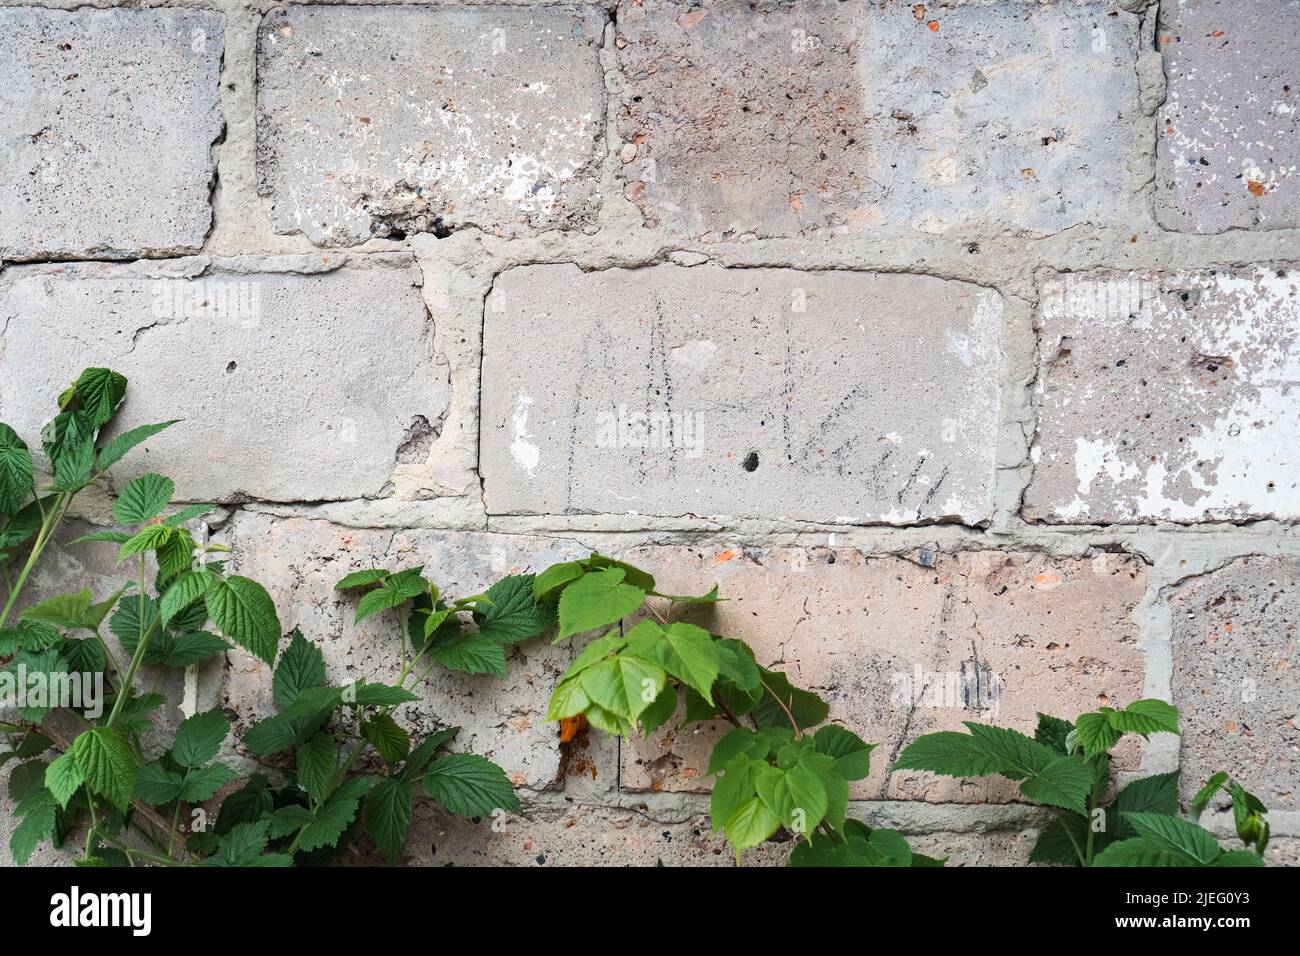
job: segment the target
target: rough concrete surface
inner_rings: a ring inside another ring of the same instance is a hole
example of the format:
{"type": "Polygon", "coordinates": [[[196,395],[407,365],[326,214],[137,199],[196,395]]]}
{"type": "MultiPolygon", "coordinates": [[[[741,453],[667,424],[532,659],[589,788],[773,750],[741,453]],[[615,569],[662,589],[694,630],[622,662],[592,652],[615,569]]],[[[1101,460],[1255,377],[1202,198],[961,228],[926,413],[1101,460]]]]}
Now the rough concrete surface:
{"type": "Polygon", "coordinates": [[[989,289],[927,277],[662,267],[582,273],[572,266],[539,266],[510,270],[497,278],[486,306],[483,376],[495,386],[484,394],[481,441],[489,513],[601,512],[789,517],[800,520],[864,523],[956,519],[972,525],[991,518],[1001,298],[989,289]]]}
{"type": "Polygon", "coordinates": [[[222,130],[217,85],[222,62],[224,19],[219,13],[196,10],[52,10],[20,7],[0,10],[0,259],[69,258],[121,258],[194,252],[201,246],[212,222],[209,192],[216,172],[210,149],[222,130]]]}
{"type": "MultiPolygon", "coordinates": [[[[1044,701],[1052,701],[1053,713],[1069,718],[1103,704],[1140,697],[1143,675],[1132,612],[1145,590],[1145,569],[1135,558],[1110,555],[1066,562],[1032,555],[985,552],[939,555],[924,550],[904,557],[871,558],[842,547],[809,553],[801,549],[732,549],[715,554],[693,549],[647,549],[635,553],[634,563],[652,570],[667,593],[686,593],[716,581],[726,601],[690,615],[713,632],[749,641],[762,665],[785,672],[796,686],[813,689],[831,704],[831,717],[880,747],[873,753],[871,776],[851,786],[851,797],[983,802],[1013,798],[1016,788],[1000,780],[957,781],[912,771],[886,772],[901,748],[923,733],[960,729],[963,721],[994,722],[1031,733],[1044,701]]],[[[624,744],[621,783],[631,789],[708,789],[704,775],[711,746],[729,727],[717,725],[665,726],[647,744],[631,739],[624,744]]],[[[1116,768],[1133,767],[1137,751],[1130,746],[1116,768]]]]}
{"type": "Polygon", "coordinates": [[[259,182],[276,232],[300,232],[322,245],[354,245],[371,237],[447,231],[468,224],[502,232],[589,225],[595,203],[592,174],[603,147],[604,94],[597,55],[607,16],[597,7],[287,7],[268,13],[259,32],[259,182]]]}
{"type": "Polygon", "coordinates": [[[331,261],[186,259],[163,264],[34,266],[9,270],[0,277],[0,407],[15,430],[34,437],[54,412],[52,400],[86,366],[109,366],[129,377],[129,398],[119,418],[119,428],[184,418],[114,472],[118,483],[147,470],[163,471],[176,481],[178,500],[322,500],[381,496],[398,462],[427,451],[430,437],[436,435],[450,396],[446,368],[431,348],[432,330],[420,291],[421,275],[407,256],[348,260],[337,256],[331,261]]]}
{"type": "Polygon", "coordinates": [[[1300,810],[1300,731],[1295,724],[1300,707],[1300,560],[1277,558],[1243,558],[1215,572],[1189,580],[1177,588],[1170,599],[1173,627],[1174,701],[1183,713],[1185,730],[1182,740],[1183,793],[1186,800],[1214,773],[1225,769],[1273,810],[1288,811],[1300,810]]]}
{"type": "Polygon", "coordinates": [[[1300,133],[1296,114],[1300,91],[1300,0],[1180,0],[1161,4],[1156,38],[1164,60],[1169,95],[1159,115],[1156,209],[1158,220],[1165,228],[1198,233],[1218,233],[1230,229],[1275,229],[1300,227],[1300,133]]]}
{"type": "MultiPolygon", "coordinates": [[[[108,545],[69,545],[87,527],[110,527],[113,490],[146,469],[171,474],[181,497],[222,503],[195,530],[235,546],[234,567],[271,587],[282,622],[321,643],[332,678],[392,676],[397,622],[385,616],[353,626],[354,600],[331,589],[349,569],[419,563],[451,594],[471,594],[501,575],[597,550],[651,563],[673,591],[722,585],[716,623],[831,699],[834,718],[881,746],[849,812],[957,865],[1023,865],[1048,814],[1012,799],[1010,786],[885,773],[893,752],[917,735],[974,717],[1030,728],[1035,710],[1063,714],[1155,696],[1184,708],[1186,734],[1125,743],[1119,778],[1182,769],[1185,789],[1222,765],[1273,806],[1270,863],[1297,865],[1295,628],[1300,539],[1296,265],[1300,256],[1295,144],[1296,0],[974,0],[838,3],[831,0],[353,3],[204,1],[200,9],[0,0],[0,412],[35,448],[61,388],[87,364],[110,364],[132,378],[120,426],[183,417],[77,498],[66,534],[47,552],[29,599],[88,586],[102,599],[122,581],[108,545]]],[[[441,674],[405,712],[418,731],[459,723],[458,746],[499,760],[520,788],[519,818],[454,821],[422,801],[403,861],[410,865],[734,864],[723,842],[708,834],[707,729],[623,743],[590,730],[562,750],[543,709],[576,648],[539,639],[512,651],[505,680],[441,674]]],[[[226,707],[240,731],[272,709],[269,670],[239,651],[163,682],[169,726],[187,707],[226,707]]],[[[774,842],[745,855],[751,865],[783,864],[791,844],[774,842]]],[[[1204,819],[1231,846],[1231,815],[1217,806],[1204,819]]],[[[377,862],[364,837],[346,862],[377,862]]],[[[251,771],[232,739],[226,759],[251,771]]]]}
{"type": "Polygon", "coordinates": [[[881,223],[937,232],[977,224],[1045,233],[1114,216],[1124,199],[1119,189],[1141,115],[1134,61],[1138,39],[1134,19],[1116,15],[1111,3],[1003,4],[919,5],[833,2],[688,3],[681,0],[634,0],[620,3],[618,24],[622,95],[618,131],[628,153],[626,195],[639,206],[648,224],[695,237],[796,236],[825,230],[854,233],[881,223]]]}
{"type": "Polygon", "coordinates": [[[1287,264],[1193,273],[1045,275],[1040,286],[1040,402],[1034,473],[1025,496],[1026,515],[1048,521],[1102,523],[1151,520],[1189,521],[1300,516],[1300,271],[1287,264]]]}

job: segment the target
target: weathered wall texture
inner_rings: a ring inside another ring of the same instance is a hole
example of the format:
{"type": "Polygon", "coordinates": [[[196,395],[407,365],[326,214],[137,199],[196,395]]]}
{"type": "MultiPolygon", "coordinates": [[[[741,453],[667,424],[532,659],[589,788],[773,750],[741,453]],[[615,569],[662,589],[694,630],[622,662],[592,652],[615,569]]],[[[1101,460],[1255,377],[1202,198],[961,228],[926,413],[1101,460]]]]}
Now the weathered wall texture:
{"type": "MultiPolygon", "coordinates": [[[[1230,767],[1273,807],[1276,863],[1300,861],[1300,650],[1300,146],[1296,126],[1300,0],[973,0],[920,4],[890,0],[606,0],[581,7],[540,3],[302,4],[206,0],[150,8],[57,0],[37,8],[0,0],[0,418],[31,434],[58,388],[83,365],[112,364],[133,379],[122,424],[184,417],[118,473],[169,472],[184,499],[221,502],[210,528],[275,595],[283,620],[321,643],[335,677],[383,677],[395,638],[381,625],[356,628],[331,583],[371,562],[422,563],[448,592],[472,593],[497,576],[600,549],[652,566],[669,592],[719,583],[725,597],[709,624],[741,637],[831,701],[833,717],[881,746],[872,776],[855,787],[859,813],[957,864],[1023,863],[1045,818],[1002,786],[886,773],[889,758],[918,734],[993,717],[1028,730],[1038,709],[1065,715],[1147,694],[1181,706],[1187,733],[1123,752],[1121,774],[1183,769],[1186,796],[1211,772],[1230,767]]],[[[566,756],[544,714],[547,695],[574,652],[540,642],[514,651],[505,681],[440,676],[409,715],[421,727],[463,724],[462,742],[502,763],[522,790],[526,813],[498,828],[421,809],[407,850],[411,864],[732,864],[707,825],[707,726],[623,744],[592,734],[566,756]]],[[[241,729],[269,707],[269,672],[240,653],[200,674],[198,701],[224,707],[241,729]]],[[[99,545],[64,548],[38,584],[107,587],[112,559],[99,545]]],[[[86,499],[80,521],[106,522],[103,495],[86,499]]],[[[767,846],[753,862],[781,862],[789,847],[767,846]]]]}

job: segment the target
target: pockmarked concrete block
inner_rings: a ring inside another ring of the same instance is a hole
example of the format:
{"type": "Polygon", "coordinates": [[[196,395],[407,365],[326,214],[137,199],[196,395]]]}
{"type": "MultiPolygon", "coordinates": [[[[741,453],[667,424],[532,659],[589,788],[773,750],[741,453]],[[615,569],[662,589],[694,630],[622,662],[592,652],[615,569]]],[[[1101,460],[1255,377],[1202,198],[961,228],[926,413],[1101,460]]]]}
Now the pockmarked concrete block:
{"type": "Polygon", "coordinates": [[[1185,581],[1171,592],[1170,605],[1173,634],[1173,696],[1184,717],[1181,756],[1183,795],[1188,800],[1211,775],[1224,769],[1273,810],[1300,810],[1300,730],[1295,726],[1300,695],[1300,559],[1255,557],[1238,559],[1220,570],[1185,581]]]}
{"type": "Polygon", "coordinates": [[[275,231],[302,234],[320,245],[354,245],[373,236],[396,238],[423,231],[443,235],[466,224],[508,235],[551,229],[581,229],[593,226],[599,165],[604,149],[604,88],[598,53],[608,15],[597,7],[423,6],[289,6],[268,12],[260,27],[258,53],[258,176],[275,231]]]}
{"type": "Polygon", "coordinates": [[[1259,265],[1251,268],[1190,273],[1044,274],[1039,284],[1039,423],[1032,450],[1035,471],[1023,500],[1027,517],[1048,522],[1102,523],[1165,520],[1181,522],[1300,517],[1300,273],[1292,266],[1259,265]]]}
{"type": "Polygon", "coordinates": [[[795,236],[824,231],[852,233],[883,224],[933,231],[1005,228],[1045,234],[1085,222],[1105,222],[1125,207],[1125,172],[1140,115],[1136,72],[1138,19],[1104,3],[969,3],[958,5],[848,4],[827,0],[698,5],[682,0],[623,0],[618,11],[618,58],[623,80],[618,128],[622,141],[627,198],[638,205],[648,225],[695,237],[795,236]]]}
{"type": "MultiPolygon", "coordinates": [[[[666,593],[697,593],[717,582],[725,602],[689,610],[687,616],[716,633],[749,641],[761,665],[786,672],[793,684],[814,691],[831,705],[830,719],[877,746],[869,778],[850,785],[853,799],[914,799],[935,802],[999,802],[1015,798],[1015,786],[1002,779],[956,780],[910,770],[886,773],[902,748],[923,733],[961,729],[964,721],[992,723],[1032,733],[1040,711],[1069,719],[1103,704],[1123,705],[1142,696],[1143,662],[1132,612],[1144,593],[1146,572],[1140,559],[1105,553],[1091,559],[1058,560],[1039,555],[976,551],[950,555],[921,552],[908,557],[868,557],[850,549],[733,549],[716,554],[683,548],[650,548],[631,553],[627,559],[654,572],[666,593]]],[[[629,790],[705,790],[711,783],[704,775],[713,745],[730,727],[722,722],[681,727],[673,720],[649,739],[628,738],[623,745],[621,784],[629,790]]],[[[1135,768],[1138,748],[1129,742],[1118,752],[1117,768],[1135,768]]]]}
{"type": "Polygon", "coordinates": [[[433,349],[433,328],[420,291],[421,273],[409,256],[369,257],[336,268],[313,260],[180,260],[164,264],[33,266],[7,270],[0,279],[0,416],[39,450],[38,430],[55,412],[54,398],[87,366],[108,366],[129,377],[128,399],[118,417],[118,430],[173,418],[185,420],[134,451],[113,470],[117,484],[148,470],[173,477],[179,500],[321,501],[382,496],[398,461],[408,459],[440,426],[450,398],[449,370],[433,349]]]}
{"type": "Polygon", "coordinates": [[[1233,229],[1278,229],[1300,227],[1300,125],[1297,121],[1300,89],[1300,0],[1256,0],[1245,4],[1231,0],[1181,0],[1160,5],[1156,40],[1163,57],[1168,92],[1159,116],[1155,210],[1159,223],[1167,229],[1198,233],[1218,233],[1233,229]]]}
{"type": "Polygon", "coordinates": [[[219,13],[190,9],[79,9],[72,11],[19,7],[0,10],[0,260],[51,257],[121,258],[194,252],[201,246],[212,222],[210,192],[216,174],[210,148],[223,129],[217,94],[223,51],[224,18],[219,13]]]}
{"type": "MultiPolygon", "coordinates": [[[[578,546],[535,537],[462,532],[352,530],[320,521],[243,513],[233,519],[226,540],[235,550],[234,568],[268,587],[286,632],[296,627],[324,651],[329,679],[335,686],[358,680],[395,682],[400,666],[400,629],[396,611],[353,624],[357,598],[332,589],[350,571],[368,567],[400,568],[418,566],[449,596],[464,597],[480,593],[506,574],[534,571],[579,556],[578,546]]],[[[422,700],[403,705],[394,716],[419,737],[447,726],[462,727],[452,749],[481,754],[503,766],[516,786],[539,789],[555,785],[561,769],[558,726],[545,720],[550,693],[576,652],[543,638],[512,647],[507,654],[507,676],[469,675],[438,668],[416,690],[422,700]]],[[[271,668],[249,654],[232,652],[222,697],[240,735],[256,720],[274,713],[271,668]]],[[[613,776],[614,768],[593,765],[586,770],[602,778],[613,776]]]]}
{"type": "Polygon", "coordinates": [[[674,266],[582,272],[573,265],[515,267],[498,277],[486,305],[480,447],[489,513],[603,513],[724,515],[860,523],[908,523],[944,518],[976,524],[991,517],[999,391],[997,384],[1002,300],[995,291],[967,283],[918,276],[674,266]]]}

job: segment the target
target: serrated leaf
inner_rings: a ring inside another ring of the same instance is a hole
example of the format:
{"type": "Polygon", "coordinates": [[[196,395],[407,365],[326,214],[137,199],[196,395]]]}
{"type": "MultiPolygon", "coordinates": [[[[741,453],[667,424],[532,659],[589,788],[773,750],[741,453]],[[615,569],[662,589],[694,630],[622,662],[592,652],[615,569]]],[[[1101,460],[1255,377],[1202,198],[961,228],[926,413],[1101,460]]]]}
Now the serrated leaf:
{"type": "Polygon", "coordinates": [[[160,603],[161,622],[166,625],[185,609],[201,599],[215,580],[212,574],[205,570],[188,570],[179,574],[164,594],[160,603]]]}
{"type": "Polygon", "coordinates": [[[407,757],[410,747],[410,738],[408,733],[394,721],[391,716],[382,713],[362,723],[361,732],[364,739],[371,743],[390,766],[398,763],[407,757]]]}
{"type": "Polygon", "coordinates": [[[50,763],[45,772],[44,785],[62,809],[66,808],[69,801],[85,781],[85,777],[78,765],[74,754],[69,750],[50,763]]]}
{"type": "Polygon", "coordinates": [[[280,623],[271,597],[260,584],[245,577],[232,576],[223,580],[215,580],[208,589],[204,597],[209,616],[219,632],[270,665],[274,663],[275,655],[281,632],[280,623]]]}
{"type": "Polygon", "coordinates": [[[120,374],[106,368],[86,368],[73,384],[72,390],[94,427],[98,428],[105,424],[112,418],[125,396],[128,380],[120,374]]]}
{"type": "Polygon", "coordinates": [[[10,848],[13,860],[19,866],[25,866],[38,845],[42,842],[53,838],[56,832],[58,809],[52,794],[42,786],[32,790],[20,800],[14,810],[14,814],[21,818],[21,823],[13,829],[10,839],[10,848]]]}
{"type": "Polygon", "coordinates": [[[332,735],[322,732],[314,736],[304,744],[297,748],[296,766],[299,785],[307,792],[313,804],[321,802],[338,768],[339,748],[332,735]]]}
{"type": "Polygon", "coordinates": [[[455,738],[459,731],[460,727],[450,727],[432,734],[419,744],[408,756],[401,775],[405,779],[411,779],[426,767],[438,749],[455,738]]]}
{"type": "Polygon", "coordinates": [[[326,679],[325,661],[321,650],[302,636],[301,630],[296,627],[290,636],[290,643],[281,655],[273,676],[272,687],[275,704],[282,709],[288,707],[304,689],[323,687],[326,679]]]}
{"type": "Polygon", "coordinates": [[[354,624],[369,617],[387,610],[395,608],[429,590],[429,582],[421,576],[422,567],[400,571],[383,579],[375,589],[366,593],[358,603],[354,624]]]}
{"type": "Polygon", "coordinates": [[[655,663],[676,678],[695,690],[709,703],[713,703],[712,686],[719,673],[720,658],[712,636],[702,628],[685,622],[674,622],[665,628],[653,621],[647,620],[639,623],[627,633],[628,648],[637,656],[655,663]]]}
{"type": "Polygon", "coordinates": [[[33,486],[33,461],[27,445],[10,426],[0,423],[0,516],[14,515],[21,509],[33,486]]]}
{"type": "Polygon", "coordinates": [[[647,592],[652,596],[665,599],[675,603],[700,604],[716,604],[719,599],[719,591],[718,586],[714,585],[709,592],[702,595],[675,595],[665,594],[655,591],[647,592]]]}
{"type": "Polygon", "coordinates": [[[119,550],[118,561],[120,563],[131,557],[150,552],[155,552],[164,547],[167,543],[176,533],[174,529],[158,524],[145,527],[126,541],[119,550]]]}
{"type": "Polygon", "coordinates": [[[580,680],[575,677],[560,682],[553,692],[548,705],[547,719],[551,721],[566,719],[577,715],[585,711],[591,703],[591,699],[582,688],[580,680]]]}
{"type": "Polygon", "coordinates": [[[1075,732],[1078,743],[1082,748],[1085,756],[1090,759],[1108,752],[1119,740],[1122,735],[1121,731],[1112,726],[1104,712],[1094,712],[1080,715],[1076,722],[1075,732]]]}
{"type": "Polygon", "coordinates": [[[179,421],[179,419],[165,422],[139,426],[129,430],[105,444],[98,454],[95,468],[101,472],[106,471],[123,458],[130,450],[179,421]]]}
{"type": "Polygon", "coordinates": [[[535,577],[532,584],[533,595],[536,600],[553,600],[560,590],[586,573],[585,568],[578,562],[563,562],[547,568],[535,577]]]}
{"type": "Polygon", "coordinates": [[[377,847],[390,865],[395,865],[398,861],[405,843],[411,820],[413,796],[410,782],[397,778],[388,778],[379,781],[366,797],[365,814],[366,827],[377,847]]]}
{"type": "Polygon", "coordinates": [[[780,820],[757,795],[741,803],[728,817],[723,826],[724,833],[737,854],[758,845],[774,834],[780,825],[780,820]]]}
{"type": "Polygon", "coordinates": [[[74,594],[59,595],[23,610],[21,620],[48,624],[66,629],[75,629],[81,626],[81,621],[93,604],[93,596],[88,589],[74,594]]]}
{"type": "Polygon", "coordinates": [[[448,754],[433,760],[424,776],[425,788],[429,795],[450,811],[463,816],[489,816],[498,809],[518,813],[521,808],[509,778],[499,766],[483,757],[473,754],[448,754]]]}
{"type": "Polygon", "coordinates": [[[183,774],[167,768],[156,760],[145,765],[138,771],[134,797],[149,806],[159,806],[171,803],[180,797],[184,784],[183,774]]]}
{"type": "Polygon", "coordinates": [[[186,775],[179,799],[191,804],[206,801],[215,795],[220,788],[239,777],[233,769],[221,763],[217,763],[204,767],[190,770],[186,775]]]}
{"type": "Polygon", "coordinates": [[[828,724],[820,728],[814,736],[814,744],[817,751],[834,759],[839,773],[845,780],[852,781],[864,779],[870,774],[870,754],[876,745],[864,743],[857,735],[835,724],[828,724]]]}
{"type": "MultiPolygon", "coordinates": [[[[196,518],[206,515],[215,509],[215,505],[208,503],[198,503],[187,506],[164,518],[164,524],[168,527],[177,529],[196,518]]],[[[209,548],[210,551],[221,550],[228,550],[212,544],[209,548]]]]}
{"type": "Polygon", "coordinates": [[[829,714],[829,706],[814,693],[793,686],[784,673],[760,669],[764,690],[752,713],[755,721],[762,727],[789,727],[791,713],[800,729],[812,727],[825,721],[829,714]]]}
{"type": "Polygon", "coordinates": [[[0,630],[0,657],[9,657],[21,651],[39,652],[58,644],[62,639],[60,631],[52,625],[19,619],[13,629],[0,630]]]}
{"type": "Polygon", "coordinates": [[[230,730],[230,723],[220,710],[214,709],[192,715],[180,724],[170,751],[172,758],[182,767],[193,768],[201,766],[215,757],[230,730]]]}
{"type": "Polygon", "coordinates": [[[334,590],[346,590],[358,587],[367,586],[381,582],[390,576],[390,572],[383,569],[362,569],[348,574],[334,586],[334,590]]]}
{"type": "Polygon", "coordinates": [[[506,676],[506,664],[503,645],[494,639],[477,633],[458,635],[434,644],[426,651],[429,659],[437,662],[449,669],[471,674],[489,673],[499,677],[506,676]]]}
{"type": "Polygon", "coordinates": [[[804,835],[812,832],[821,822],[829,805],[826,790],[817,773],[800,762],[788,768],[766,766],[757,773],[755,784],[757,794],[768,810],[793,832],[804,835]]]}
{"type": "Polygon", "coordinates": [[[594,665],[582,671],[578,677],[583,690],[593,702],[605,710],[629,721],[634,721],[657,698],[664,688],[667,676],[664,670],[657,665],[626,652],[618,656],[594,665]]]}
{"type": "Polygon", "coordinates": [[[620,567],[613,567],[603,570],[590,572],[569,585],[561,595],[558,614],[560,626],[559,641],[575,634],[596,629],[620,620],[640,607],[645,597],[645,591],[625,582],[626,571],[620,567]]]}
{"type": "Polygon", "coordinates": [[[479,635],[502,644],[515,644],[539,635],[556,624],[556,609],[554,604],[536,599],[533,594],[533,575],[514,575],[500,579],[485,592],[490,604],[476,608],[474,615],[479,635]]]}
{"type": "Polygon", "coordinates": [[[232,646],[219,636],[205,631],[196,631],[180,634],[165,631],[154,635],[145,654],[145,663],[176,668],[189,666],[230,650],[232,646]]]}
{"type": "Polygon", "coordinates": [[[1146,812],[1131,812],[1124,814],[1125,821],[1132,826],[1140,838],[1154,845],[1181,856],[1195,865],[1209,865],[1222,853],[1222,849],[1214,838],[1200,826],[1176,816],[1146,812]]]}
{"type": "Polygon", "coordinates": [[[1159,732],[1179,734],[1179,715],[1177,709],[1168,703],[1157,699],[1144,699],[1135,701],[1122,710],[1109,712],[1107,716],[1110,726],[1123,733],[1137,733],[1143,735],[1159,732]]]}
{"type": "Polygon", "coordinates": [[[147,473],[129,481],[113,504],[112,508],[114,516],[119,523],[130,526],[140,525],[159,515],[170,502],[175,489],[172,480],[164,476],[152,473],[147,473]]]}
{"type": "Polygon", "coordinates": [[[335,845],[356,817],[360,800],[374,783],[373,778],[351,778],[340,785],[317,811],[312,822],[303,829],[299,845],[301,850],[307,852],[335,845]]]}
{"type": "Polygon", "coordinates": [[[43,511],[48,514],[57,498],[52,495],[38,500],[33,500],[13,514],[0,532],[0,552],[11,552],[23,546],[37,534],[43,521],[43,511]]]}
{"type": "Polygon", "coordinates": [[[134,758],[124,738],[115,730],[104,726],[83,731],[75,740],[71,749],[78,771],[82,774],[85,784],[92,793],[102,796],[119,809],[125,811],[130,802],[135,785],[136,769],[134,758]]]}

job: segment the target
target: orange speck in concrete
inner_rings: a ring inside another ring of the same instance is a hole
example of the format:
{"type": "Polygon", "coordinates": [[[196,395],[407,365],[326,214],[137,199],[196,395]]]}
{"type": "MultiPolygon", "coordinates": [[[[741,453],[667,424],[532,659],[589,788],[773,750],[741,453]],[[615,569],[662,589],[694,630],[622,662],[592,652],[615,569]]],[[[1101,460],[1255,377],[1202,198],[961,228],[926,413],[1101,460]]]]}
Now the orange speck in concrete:
{"type": "Polygon", "coordinates": [[[743,550],[734,548],[720,553],[714,557],[714,564],[716,565],[730,561],[743,555],[743,550]]]}
{"type": "Polygon", "coordinates": [[[1225,730],[1229,733],[1235,733],[1237,730],[1237,723],[1230,721],[1225,724],[1225,730]]]}
{"type": "Polygon", "coordinates": [[[940,27],[938,21],[932,20],[927,23],[927,26],[931,32],[938,32],[940,27]]]}
{"type": "Polygon", "coordinates": [[[1234,627],[1233,629],[1233,625],[1230,621],[1225,627],[1226,633],[1233,633],[1234,627]]]}
{"type": "Polygon", "coordinates": [[[1257,197],[1263,196],[1267,191],[1265,186],[1263,183],[1256,180],[1249,180],[1247,183],[1247,188],[1250,193],[1257,197]]]}

